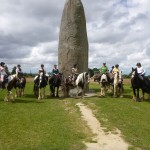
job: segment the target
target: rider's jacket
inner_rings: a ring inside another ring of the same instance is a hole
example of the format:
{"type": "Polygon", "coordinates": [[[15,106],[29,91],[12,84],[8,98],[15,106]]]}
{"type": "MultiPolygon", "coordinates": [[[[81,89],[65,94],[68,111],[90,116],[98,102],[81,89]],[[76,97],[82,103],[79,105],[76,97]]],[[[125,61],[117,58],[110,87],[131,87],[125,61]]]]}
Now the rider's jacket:
{"type": "Polygon", "coordinates": [[[46,71],[43,69],[39,69],[38,73],[39,75],[42,71],[44,75],[45,73],[46,75],[46,71]]]}
{"type": "Polygon", "coordinates": [[[53,68],[52,72],[54,75],[59,74],[59,70],[57,68],[53,68]]]}
{"type": "Polygon", "coordinates": [[[107,66],[102,66],[101,69],[101,73],[103,74],[107,73],[108,69],[107,66]]]}
{"type": "Polygon", "coordinates": [[[112,71],[113,74],[119,73],[119,68],[117,68],[115,67],[112,71]]]}
{"type": "Polygon", "coordinates": [[[6,71],[5,70],[1,65],[0,68],[0,76],[2,83],[4,80],[4,76],[7,75],[6,71]]]}
{"type": "Polygon", "coordinates": [[[145,74],[145,69],[144,71],[143,67],[137,67],[137,70],[138,74],[143,75],[145,74]]]}
{"type": "Polygon", "coordinates": [[[19,78],[19,74],[22,75],[23,73],[21,69],[22,68],[17,67],[16,70],[16,77],[19,78]]]}
{"type": "Polygon", "coordinates": [[[72,68],[71,71],[73,75],[76,74],[78,74],[78,69],[76,68],[72,68]]]}

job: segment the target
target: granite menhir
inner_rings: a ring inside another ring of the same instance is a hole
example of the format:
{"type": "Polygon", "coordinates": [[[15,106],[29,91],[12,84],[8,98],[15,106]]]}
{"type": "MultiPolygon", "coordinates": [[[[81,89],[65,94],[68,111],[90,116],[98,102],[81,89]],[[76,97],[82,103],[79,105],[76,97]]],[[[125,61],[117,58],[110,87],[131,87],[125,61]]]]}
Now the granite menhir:
{"type": "Polygon", "coordinates": [[[61,73],[63,73],[65,77],[66,77],[71,74],[71,69],[76,63],[79,73],[81,73],[87,71],[88,71],[88,41],[86,27],[86,22],[84,10],[81,0],[66,0],[65,6],[63,12],[60,29],[59,39],[58,58],[58,67],[61,73]]]}

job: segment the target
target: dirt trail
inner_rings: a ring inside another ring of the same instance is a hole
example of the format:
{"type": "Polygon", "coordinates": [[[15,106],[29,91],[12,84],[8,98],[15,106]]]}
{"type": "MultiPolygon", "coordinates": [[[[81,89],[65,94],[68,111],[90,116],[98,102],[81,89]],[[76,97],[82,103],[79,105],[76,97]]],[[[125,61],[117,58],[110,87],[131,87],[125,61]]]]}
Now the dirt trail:
{"type": "Polygon", "coordinates": [[[93,114],[91,109],[87,108],[83,103],[78,103],[77,105],[80,109],[82,116],[85,121],[87,121],[88,126],[90,127],[92,131],[95,135],[92,139],[98,143],[85,143],[87,147],[87,150],[128,150],[129,145],[121,138],[121,133],[117,128],[115,132],[116,133],[118,134],[114,134],[110,132],[109,133],[105,133],[104,130],[106,128],[102,128],[100,123],[93,114]]]}

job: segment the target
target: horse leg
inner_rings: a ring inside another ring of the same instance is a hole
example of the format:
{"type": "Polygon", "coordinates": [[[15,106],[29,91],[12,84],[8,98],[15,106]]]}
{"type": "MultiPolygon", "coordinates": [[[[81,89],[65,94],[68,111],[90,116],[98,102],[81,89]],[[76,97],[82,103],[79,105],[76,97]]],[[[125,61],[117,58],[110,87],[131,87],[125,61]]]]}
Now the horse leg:
{"type": "Polygon", "coordinates": [[[4,99],[4,101],[8,102],[9,101],[15,101],[13,94],[11,91],[8,91],[4,99]]]}
{"type": "Polygon", "coordinates": [[[133,98],[132,98],[135,102],[136,100],[136,90],[137,89],[133,88],[133,98]]]}
{"type": "Polygon", "coordinates": [[[104,91],[104,87],[102,85],[101,88],[100,96],[105,96],[104,91]]]}
{"type": "Polygon", "coordinates": [[[42,99],[46,98],[45,97],[45,86],[42,90],[42,99]]]}
{"type": "Polygon", "coordinates": [[[144,94],[145,94],[143,90],[142,91],[142,95],[141,100],[144,100],[144,94]]]}
{"type": "Polygon", "coordinates": [[[118,88],[116,84],[114,84],[114,96],[112,97],[117,97],[117,88],[118,88]]]}
{"type": "Polygon", "coordinates": [[[54,94],[54,90],[52,85],[50,85],[51,96],[54,97],[55,95],[54,94]]]}
{"type": "Polygon", "coordinates": [[[16,87],[15,97],[19,97],[20,95],[20,88],[18,88],[16,87]]]}
{"type": "Polygon", "coordinates": [[[21,91],[21,95],[24,96],[24,88],[22,88],[21,91]]]}
{"type": "Polygon", "coordinates": [[[4,101],[8,102],[9,100],[9,91],[8,91],[4,99],[4,101]]]}
{"type": "Polygon", "coordinates": [[[120,89],[120,97],[123,98],[123,90],[124,92],[123,88],[123,84],[121,82],[120,89]]]}
{"type": "Polygon", "coordinates": [[[78,98],[79,91],[79,87],[77,86],[76,98],[78,98]]]}
{"type": "Polygon", "coordinates": [[[39,88],[39,93],[38,100],[42,99],[41,98],[41,88],[39,88]]]}
{"type": "Polygon", "coordinates": [[[140,101],[139,102],[141,101],[139,95],[139,87],[137,90],[137,96],[136,101],[140,101]]]}
{"type": "Polygon", "coordinates": [[[56,97],[59,97],[58,91],[59,93],[59,87],[57,87],[56,97]]]}
{"type": "Polygon", "coordinates": [[[21,97],[21,88],[19,88],[19,97],[21,97]]]}

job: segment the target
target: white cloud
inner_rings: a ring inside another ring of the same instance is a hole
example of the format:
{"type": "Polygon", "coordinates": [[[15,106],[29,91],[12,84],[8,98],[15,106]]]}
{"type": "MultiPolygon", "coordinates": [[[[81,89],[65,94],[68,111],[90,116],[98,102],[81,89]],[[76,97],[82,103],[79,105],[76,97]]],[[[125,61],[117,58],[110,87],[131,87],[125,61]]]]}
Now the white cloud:
{"type": "MultiPolygon", "coordinates": [[[[95,67],[100,68],[103,62],[106,62],[109,68],[117,63],[125,73],[129,73],[132,66],[134,67],[137,62],[140,61],[148,73],[150,61],[150,37],[149,39],[150,31],[149,25],[150,23],[150,12],[149,8],[150,4],[150,0],[144,0],[140,1],[134,0],[106,0],[108,1],[100,0],[82,0],[84,7],[87,24],[87,31],[89,43],[89,67],[91,68],[95,67]]],[[[24,1],[16,0],[0,0],[0,40],[0,61],[5,61],[10,69],[15,65],[19,63],[22,65],[23,70],[29,72],[29,71],[36,72],[42,62],[49,73],[52,70],[53,64],[58,62],[58,44],[60,23],[64,6],[65,0],[28,0],[24,1]]]]}

